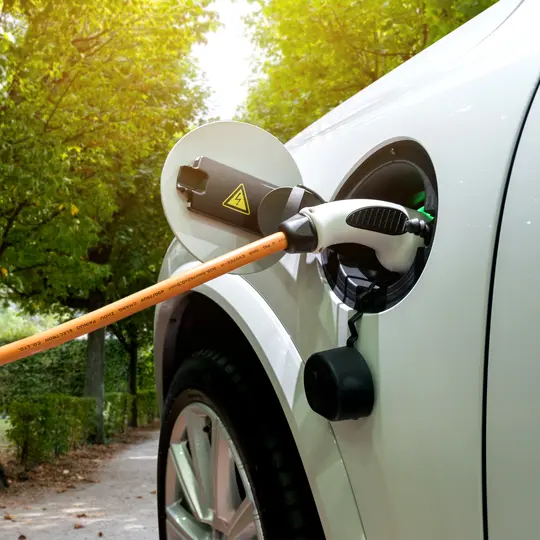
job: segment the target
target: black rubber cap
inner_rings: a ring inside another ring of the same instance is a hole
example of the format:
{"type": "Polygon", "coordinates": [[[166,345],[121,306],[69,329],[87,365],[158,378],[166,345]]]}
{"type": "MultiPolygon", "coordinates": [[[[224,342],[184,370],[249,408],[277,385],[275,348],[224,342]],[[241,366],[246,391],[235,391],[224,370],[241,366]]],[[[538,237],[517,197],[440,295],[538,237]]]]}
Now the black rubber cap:
{"type": "Polygon", "coordinates": [[[307,361],[304,370],[304,387],[308,403],[313,411],[325,418],[332,421],[337,421],[357,419],[369,416],[373,409],[375,397],[374,386],[369,366],[359,351],[352,347],[341,347],[312,354],[307,361]]]}
{"type": "Polygon", "coordinates": [[[312,252],[317,248],[318,242],[318,237],[317,232],[309,218],[300,214],[296,214],[279,225],[278,230],[286,235],[288,244],[285,250],[288,253],[307,253],[312,252]]]}

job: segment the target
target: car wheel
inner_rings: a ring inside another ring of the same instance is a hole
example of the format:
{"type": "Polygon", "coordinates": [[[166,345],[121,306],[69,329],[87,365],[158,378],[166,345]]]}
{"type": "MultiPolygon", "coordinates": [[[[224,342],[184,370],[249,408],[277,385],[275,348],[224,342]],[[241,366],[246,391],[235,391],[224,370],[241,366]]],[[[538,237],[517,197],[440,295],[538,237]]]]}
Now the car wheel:
{"type": "Polygon", "coordinates": [[[229,359],[214,351],[200,351],[184,361],[174,378],[164,405],[158,455],[158,513],[160,540],[197,539],[318,540],[324,537],[316,509],[299,456],[281,410],[276,409],[277,400],[268,382],[254,376],[245,361],[229,359]]]}

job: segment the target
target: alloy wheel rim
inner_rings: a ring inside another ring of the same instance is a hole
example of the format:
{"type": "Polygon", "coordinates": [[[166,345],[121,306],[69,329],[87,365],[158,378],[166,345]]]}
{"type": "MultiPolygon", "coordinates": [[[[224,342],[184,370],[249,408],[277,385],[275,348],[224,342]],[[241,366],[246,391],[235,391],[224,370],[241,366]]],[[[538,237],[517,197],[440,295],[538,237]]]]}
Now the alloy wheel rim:
{"type": "Polygon", "coordinates": [[[166,467],[165,488],[167,540],[264,540],[252,489],[242,461],[231,437],[224,424],[213,409],[202,403],[194,402],[182,410],[175,423],[171,436],[166,467]]]}

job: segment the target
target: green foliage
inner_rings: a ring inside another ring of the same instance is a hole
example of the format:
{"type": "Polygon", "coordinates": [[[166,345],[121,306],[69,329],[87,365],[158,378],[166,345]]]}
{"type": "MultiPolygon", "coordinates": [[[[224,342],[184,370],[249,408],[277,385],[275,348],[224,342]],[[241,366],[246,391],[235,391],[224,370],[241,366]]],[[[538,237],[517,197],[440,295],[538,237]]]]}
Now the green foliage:
{"type": "Polygon", "coordinates": [[[8,343],[28,336],[52,326],[58,323],[57,318],[51,315],[34,315],[32,316],[24,315],[13,306],[10,306],[10,308],[0,312],[0,343],[8,343]]]}
{"type": "MultiPolygon", "coordinates": [[[[215,14],[208,9],[211,0],[84,0],[31,0],[11,0],[2,4],[0,25],[0,285],[7,298],[21,303],[28,312],[51,310],[66,316],[94,309],[154,283],[171,235],[162,211],[159,190],[160,171],[172,143],[202,118],[207,90],[197,82],[196,66],[189,54],[194,44],[205,41],[205,33],[215,28],[215,14]]],[[[114,331],[128,354],[147,344],[151,330],[151,312],[145,312],[115,326],[114,331]]],[[[99,354],[88,354],[86,392],[102,401],[102,383],[91,375],[102,373],[103,357],[98,343],[99,354]]]]}
{"type": "Polygon", "coordinates": [[[253,41],[264,52],[264,58],[255,69],[256,77],[240,117],[269,131],[285,142],[330,110],[485,9],[497,0],[367,0],[346,2],[342,0],[251,0],[258,8],[248,20],[253,41]]]}
{"type": "Polygon", "coordinates": [[[156,266],[168,243],[168,234],[159,199],[158,175],[171,144],[203,114],[206,90],[196,82],[196,69],[189,54],[194,44],[204,41],[204,34],[215,27],[215,14],[207,9],[210,0],[128,0],[96,0],[32,1],[14,0],[3,4],[0,20],[3,38],[0,42],[0,192],[0,281],[31,309],[54,307],[58,304],[86,311],[88,295],[96,290],[111,299],[131,288],[131,283],[156,279],[156,266]]]}
{"type": "MultiPolygon", "coordinates": [[[[53,393],[82,396],[84,387],[86,354],[87,343],[86,339],[78,339],[39,354],[0,368],[0,412],[6,409],[13,400],[25,400],[29,397],[53,393]]],[[[58,323],[54,316],[29,315],[16,311],[13,307],[0,313],[0,346],[15,340],[20,339],[58,323]]],[[[105,370],[105,393],[127,392],[129,357],[121,343],[113,337],[107,337],[105,344],[106,361],[105,370]]],[[[154,373],[153,350],[150,345],[141,349],[138,364],[138,373],[139,389],[154,389],[154,373]]]]}
{"type": "Polygon", "coordinates": [[[89,398],[76,398],[69,396],[52,394],[36,397],[26,401],[16,401],[11,404],[9,410],[11,427],[6,431],[7,438],[16,446],[18,458],[25,468],[42,461],[51,459],[67,452],[85,443],[94,428],[95,410],[95,401],[89,398]]]}
{"type": "MultiPolygon", "coordinates": [[[[84,387],[86,354],[86,340],[82,339],[69,342],[61,346],[9,365],[0,367],[0,409],[7,407],[12,400],[23,400],[32,396],[37,396],[54,392],[76,396],[82,396],[84,387]]],[[[105,392],[127,392],[127,376],[128,358],[123,348],[116,339],[107,339],[105,347],[107,360],[105,374],[105,392]]],[[[148,379],[153,385],[153,363],[140,362],[140,367],[149,373],[142,380],[143,384],[149,386],[148,379]]],[[[5,343],[0,340],[0,345],[5,343]]]]}
{"type": "Polygon", "coordinates": [[[139,350],[138,371],[138,388],[140,391],[149,390],[155,391],[154,355],[153,343],[139,350]]]}
{"type": "Polygon", "coordinates": [[[142,426],[150,424],[158,417],[158,410],[156,392],[155,390],[146,390],[137,393],[136,397],[128,393],[107,393],[105,397],[105,433],[107,438],[118,433],[124,433],[128,424],[131,409],[134,399],[137,399],[138,426],[142,426]]]}
{"type": "Polygon", "coordinates": [[[107,393],[105,396],[105,436],[108,438],[117,433],[123,433],[127,426],[129,414],[134,397],[127,393],[121,393],[107,393]]]}
{"type": "Polygon", "coordinates": [[[9,443],[5,435],[7,430],[10,426],[9,420],[5,419],[0,419],[0,453],[5,447],[9,446],[9,443]]]}
{"type": "Polygon", "coordinates": [[[138,425],[140,426],[152,423],[159,415],[156,391],[153,389],[147,389],[149,390],[144,390],[137,393],[137,405],[138,425]]]}
{"type": "MultiPolygon", "coordinates": [[[[10,404],[9,411],[11,427],[7,429],[6,436],[15,446],[20,463],[27,468],[37,463],[53,459],[87,443],[91,438],[95,430],[95,400],[88,398],[80,398],[57,394],[49,394],[29,398],[23,401],[15,401],[10,404]]],[[[133,398],[129,393],[106,393],[105,412],[105,420],[106,436],[109,438],[114,435],[125,431],[133,398]]],[[[144,425],[151,423],[157,416],[156,391],[150,390],[138,393],[139,424],[144,425]]]]}

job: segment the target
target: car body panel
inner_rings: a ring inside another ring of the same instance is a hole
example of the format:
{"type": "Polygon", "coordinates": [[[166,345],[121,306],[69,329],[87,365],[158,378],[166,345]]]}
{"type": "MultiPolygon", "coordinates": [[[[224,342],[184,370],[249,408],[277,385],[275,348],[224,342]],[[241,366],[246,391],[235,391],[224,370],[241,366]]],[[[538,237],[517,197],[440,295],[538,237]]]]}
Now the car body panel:
{"type": "Polygon", "coordinates": [[[538,283],[540,260],[540,162],[537,157],[540,138],[540,97],[537,93],[521,138],[513,167],[506,199],[496,260],[489,349],[486,442],[487,489],[489,536],[490,540],[523,539],[536,538],[540,529],[540,514],[537,507],[540,496],[540,396],[539,392],[540,370],[540,332],[537,326],[540,310],[538,283]]]}
{"type": "MultiPolygon", "coordinates": [[[[313,470],[344,464],[353,492],[343,483],[347,505],[356,500],[366,536],[369,540],[445,540],[482,538],[482,401],[485,335],[492,255],[503,192],[518,134],[540,73],[540,49],[536,23],[540,18],[540,2],[504,0],[335,109],[288,143],[306,185],[330,200],[361,162],[380,148],[399,139],[413,139],[425,148],[436,169],[439,194],[439,214],[433,249],[422,276],[408,296],[391,309],[380,314],[363,316],[358,346],[374,373],[377,393],[375,411],[367,420],[316,424],[308,411],[287,413],[312,485],[317,485],[313,470]],[[313,447],[334,448],[331,460],[316,464],[305,446],[307,439],[313,447]],[[303,431],[306,420],[319,426],[310,433],[303,431]]],[[[277,265],[258,274],[220,278],[200,288],[235,318],[262,359],[284,407],[289,407],[290,381],[296,381],[295,398],[304,400],[300,383],[301,365],[312,353],[344,344],[348,334],[347,323],[352,311],[339,301],[325,282],[317,255],[286,255],[277,265]],[[298,356],[284,371],[280,358],[272,355],[272,332],[255,335],[251,326],[258,327],[254,305],[271,315],[272,325],[289,336],[289,346],[298,356]],[[236,297],[233,288],[215,284],[229,279],[245,283],[251,293],[236,297]]],[[[333,525],[332,519],[345,519],[334,505],[329,513],[320,494],[314,494],[328,531],[330,539],[361,538],[355,524],[333,525]]],[[[177,271],[186,253],[167,257],[165,276],[177,271]]]]}
{"type": "MultiPolygon", "coordinates": [[[[505,181],[520,125],[538,79],[540,59],[537,37],[534,44],[521,42],[516,35],[534,35],[534,21],[540,16],[539,5],[527,1],[500,28],[454,63],[454,69],[413,94],[402,94],[400,100],[351,119],[289,148],[298,163],[305,184],[330,199],[364,158],[397,137],[416,140],[426,149],[435,166],[439,192],[439,218],[432,252],[419,282],[404,300],[386,313],[366,316],[361,324],[359,346],[376,377],[377,401],[373,415],[365,421],[333,423],[333,427],[351,480],[368,540],[419,540],[483,537],[482,505],[482,410],[483,372],[487,303],[494,237],[505,181]]],[[[281,267],[248,277],[290,332],[304,358],[320,349],[345,343],[348,308],[341,306],[342,315],[334,314],[335,327],[316,324],[330,291],[322,280],[318,285],[314,268],[298,259],[300,268],[286,294],[278,295],[281,267]],[[308,343],[311,334],[317,335],[313,343],[308,343]]],[[[357,95],[353,106],[361,108],[362,93],[357,95]]]]}
{"type": "Polygon", "coordinates": [[[350,124],[357,118],[375,118],[388,114],[390,110],[400,107],[408,98],[418,102],[424,100],[424,90],[428,88],[428,93],[432,94],[438,80],[444,80],[457,74],[463,78],[459,71],[463,61],[472,49],[477,46],[494,32],[520,7],[524,0],[501,0],[479,15],[396,68],[361,91],[316,121],[288,142],[286,146],[291,149],[301,146],[311,139],[316,138],[322,142],[321,135],[327,135],[345,123],[350,124]]]}
{"type": "MultiPolygon", "coordinates": [[[[294,437],[309,480],[327,538],[338,538],[342,540],[363,540],[362,526],[348,477],[336,442],[328,422],[311,411],[306,401],[302,379],[302,360],[288,333],[264,300],[240,275],[225,275],[196,288],[196,292],[206,296],[218,304],[235,322],[250,343],[273,385],[294,437]]],[[[170,263],[162,269],[161,280],[198,265],[195,261],[187,262],[185,250],[175,240],[168,252],[170,263]]],[[[179,314],[176,308],[190,293],[175,298],[159,305],[156,311],[156,327],[166,328],[172,313],[179,314]]],[[[161,368],[156,365],[156,380],[161,379],[161,368]]],[[[164,340],[157,336],[156,347],[161,347],[164,340]]]]}

